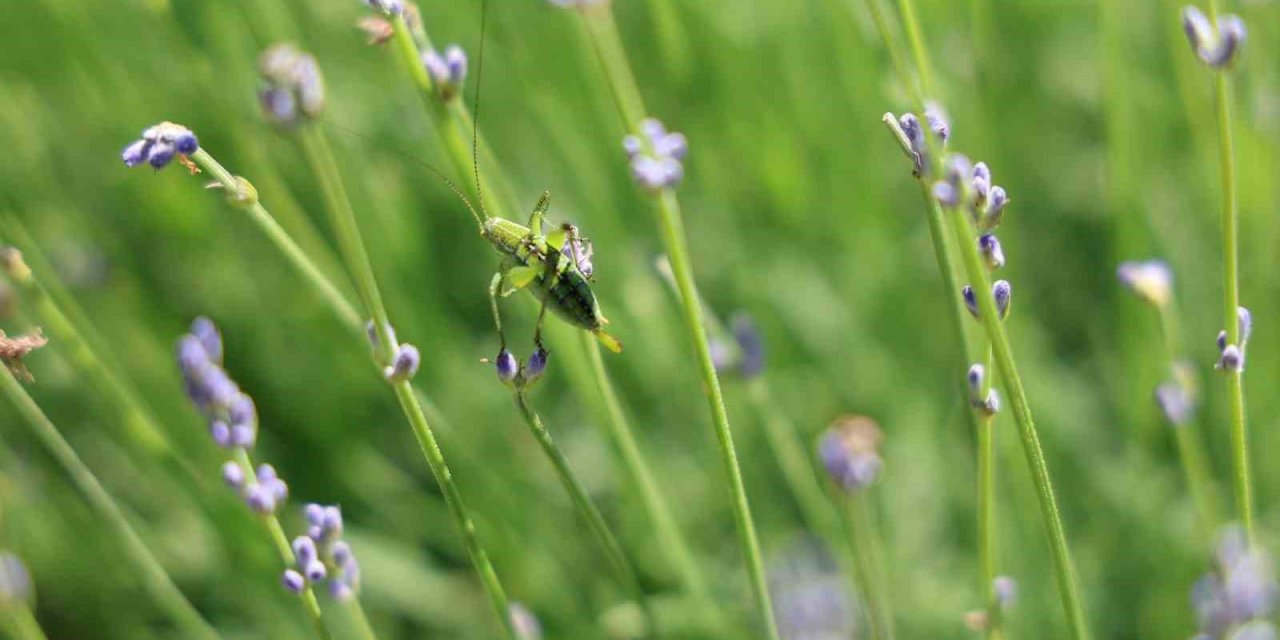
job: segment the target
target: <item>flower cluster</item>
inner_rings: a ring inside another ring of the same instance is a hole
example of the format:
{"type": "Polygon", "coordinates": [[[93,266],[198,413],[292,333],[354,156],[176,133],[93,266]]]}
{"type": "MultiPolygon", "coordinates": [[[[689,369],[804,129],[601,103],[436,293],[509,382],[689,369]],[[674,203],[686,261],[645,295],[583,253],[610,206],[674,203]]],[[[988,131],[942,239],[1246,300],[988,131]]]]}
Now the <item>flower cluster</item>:
{"type": "MultiPolygon", "coordinates": [[[[884,117],[884,121],[891,129],[901,145],[913,162],[913,175],[920,177],[928,173],[930,164],[925,131],[918,117],[910,112],[897,117],[888,112],[884,117]]],[[[949,138],[950,129],[947,117],[938,105],[930,105],[925,112],[925,118],[931,131],[944,145],[949,138]]]]}
{"type": "Polygon", "coordinates": [[[984,161],[973,165],[965,155],[951,154],[947,159],[943,178],[933,184],[932,191],[936,199],[945,206],[954,208],[963,207],[981,235],[992,234],[1002,221],[1004,209],[1008,203],[1008,196],[1003,187],[993,184],[990,170],[984,161]]]}
{"type": "Polygon", "coordinates": [[[676,132],[668,132],[661,122],[650,117],[642,123],[642,136],[628,135],[623,139],[623,147],[631,166],[633,177],[640,186],[651,191],[656,191],[677,186],[681,181],[684,174],[683,161],[687,153],[687,140],[683,134],[676,132]]]}
{"type": "Polygon", "coordinates": [[[1192,603],[1199,625],[1197,640],[1275,638],[1276,629],[1268,620],[1276,606],[1277,586],[1270,558],[1265,552],[1250,543],[1242,530],[1233,527],[1227,529],[1221,537],[1216,554],[1216,567],[1196,583],[1192,591],[1192,603]]]}
{"type": "Polygon", "coordinates": [[[1221,354],[1215,368],[1227,372],[1239,372],[1244,370],[1245,358],[1245,352],[1252,327],[1251,312],[1246,308],[1240,305],[1237,309],[1237,315],[1239,339],[1239,344],[1228,344],[1228,333],[1224,330],[1217,335],[1217,346],[1221,354]]]}
{"type": "Polygon", "coordinates": [[[259,57],[259,71],[263,84],[258,94],[260,107],[265,118],[274,124],[286,127],[293,126],[304,120],[315,118],[323,111],[325,103],[325,92],[323,80],[317,62],[313,56],[288,43],[282,43],[269,48],[259,57]]]}
{"type": "Polygon", "coordinates": [[[0,608],[14,604],[30,602],[32,595],[32,581],[29,573],[25,565],[17,555],[7,552],[0,552],[0,608]]]}
{"type": "Polygon", "coordinates": [[[1216,25],[1195,6],[1188,5],[1183,9],[1182,16],[1183,27],[1193,51],[1201,61],[1213,68],[1225,68],[1233,62],[1236,54],[1246,39],[1246,29],[1243,21],[1240,17],[1230,14],[1217,16],[1216,25]]]}
{"type": "Polygon", "coordinates": [[[1117,276],[1122,285],[1143,301],[1160,309],[1166,308],[1172,298],[1173,273],[1166,262],[1159,260],[1149,260],[1147,261],[1127,261],[1120,264],[1117,269],[1117,276]]]}
{"type": "Polygon", "coordinates": [[[422,56],[423,64],[430,75],[441,98],[446,101],[451,100],[459,94],[464,84],[468,68],[468,60],[464,51],[457,45],[449,45],[442,56],[434,49],[428,49],[422,56]]]}
{"type": "MultiPolygon", "coordinates": [[[[249,451],[256,443],[258,432],[258,418],[255,404],[250,396],[242,392],[223,367],[223,344],[220,332],[212,320],[199,316],[192,322],[189,333],[181,337],[177,344],[177,357],[187,395],[208,421],[210,434],[216,445],[230,451],[249,451]]],[[[230,487],[236,490],[255,513],[272,514],[287,500],[288,488],[272,466],[264,464],[252,471],[236,461],[228,461],[222,468],[223,478],[230,487]]]]}
{"type": "Polygon", "coordinates": [[[969,392],[969,403],[975,410],[988,416],[994,416],[1000,410],[1000,400],[997,390],[986,385],[986,374],[985,367],[981,364],[973,364],[967,374],[967,384],[969,392]],[[985,387],[986,393],[982,393],[985,387]]]}
{"type": "MultiPolygon", "coordinates": [[[[996,305],[999,318],[1003,320],[1008,317],[1011,307],[1011,284],[1005,280],[997,280],[992,286],[992,292],[996,305]]],[[[980,311],[974,290],[969,284],[962,288],[962,296],[967,309],[974,319],[980,318],[980,311]]]]}
{"type": "MultiPolygon", "coordinates": [[[[388,325],[385,329],[392,343],[396,344],[394,355],[390,363],[384,367],[383,374],[388,382],[397,382],[411,379],[419,369],[421,358],[420,352],[414,345],[406,343],[402,344],[398,343],[394,329],[388,325]]],[[[372,320],[366,322],[366,332],[372,349],[377,353],[379,349],[379,339],[372,320]]]]}
{"type": "Polygon", "coordinates": [[[818,452],[828,476],[844,491],[857,491],[869,486],[878,478],[883,465],[879,452],[879,447],[883,436],[875,421],[865,416],[852,415],[839,418],[830,425],[820,438],[818,452]]]}
{"type": "Polygon", "coordinates": [[[504,383],[518,389],[529,387],[544,375],[550,353],[539,344],[525,363],[521,364],[514,355],[504,347],[502,347],[494,362],[498,379],[504,383]]]}
{"type": "Polygon", "coordinates": [[[171,122],[162,122],[143,131],[141,138],[127,145],[121,153],[121,159],[128,168],[146,163],[157,169],[165,167],[176,157],[190,155],[199,149],[197,137],[187,128],[171,122]]]}
{"type": "Polygon", "coordinates": [[[731,319],[730,324],[733,339],[731,344],[727,339],[713,338],[710,343],[712,359],[718,373],[732,372],[744,379],[754,378],[762,372],[765,364],[765,350],[762,336],[752,318],[745,313],[735,313],[731,319]]]}
{"type": "Polygon", "coordinates": [[[295,593],[300,593],[309,585],[326,583],[330,596],[339,601],[347,601],[357,594],[360,584],[360,568],[348,543],[342,539],[343,521],[339,507],[309,504],[305,508],[305,515],[309,525],[307,535],[295,537],[292,544],[296,565],[284,571],[282,581],[285,588],[295,593]]]}

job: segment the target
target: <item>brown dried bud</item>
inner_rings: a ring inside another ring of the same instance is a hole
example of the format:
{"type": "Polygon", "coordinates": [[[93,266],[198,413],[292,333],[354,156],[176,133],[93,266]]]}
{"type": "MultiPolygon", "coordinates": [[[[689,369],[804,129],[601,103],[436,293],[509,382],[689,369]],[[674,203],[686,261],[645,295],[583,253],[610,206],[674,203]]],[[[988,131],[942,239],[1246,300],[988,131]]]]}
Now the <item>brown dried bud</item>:
{"type": "Polygon", "coordinates": [[[42,334],[40,329],[36,328],[29,334],[10,338],[4,332],[0,330],[0,360],[16,378],[29,382],[34,379],[23,363],[22,359],[32,351],[46,345],[48,340],[42,334]]]}

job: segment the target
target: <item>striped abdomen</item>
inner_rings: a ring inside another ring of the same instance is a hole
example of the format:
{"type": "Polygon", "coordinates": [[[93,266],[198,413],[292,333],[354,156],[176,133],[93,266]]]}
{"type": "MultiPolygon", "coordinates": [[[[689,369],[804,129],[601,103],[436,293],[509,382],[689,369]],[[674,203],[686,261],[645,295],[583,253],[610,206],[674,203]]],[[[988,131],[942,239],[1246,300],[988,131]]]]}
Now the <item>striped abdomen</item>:
{"type": "Polygon", "coordinates": [[[556,276],[541,275],[531,284],[531,289],[540,300],[544,300],[551,311],[564,320],[575,326],[594,332],[601,328],[603,321],[596,298],[590,287],[590,283],[580,274],[571,269],[556,276]]]}

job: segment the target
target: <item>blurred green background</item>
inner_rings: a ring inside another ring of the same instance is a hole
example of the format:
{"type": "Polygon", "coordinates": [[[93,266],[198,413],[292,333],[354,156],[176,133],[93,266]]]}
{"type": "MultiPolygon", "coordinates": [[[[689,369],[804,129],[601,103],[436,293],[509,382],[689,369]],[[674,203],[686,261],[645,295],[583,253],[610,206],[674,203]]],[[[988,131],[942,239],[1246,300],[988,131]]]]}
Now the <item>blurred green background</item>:
{"type": "MultiPolygon", "coordinates": [[[[421,382],[449,422],[436,428],[507,590],[541,617],[548,638],[605,638],[624,598],[491,369],[477,362],[497,350],[485,290],[496,261],[455,196],[420,163],[449,166],[400,62],[354,27],[368,11],[355,0],[43,1],[10,4],[0,45],[0,241],[46,254],[107,345],[114,365],[138,388],[182,452],[201,462],[211,482],[195,496],[129,438],[117,411],[57,341],[30,357],[31,392],[134,520],[177,583],[228,638],[308,638],[302,613],[279,586],[279,561],[252,518],[217,485],[218,454],[183,394],[171,347],[193,316],[207,314],[223,328],[229,371],[256,400],[264,422],[256,457],[276,465],[293,490],[285,526],[298,531],[302,501],[341,503],[364,571],[363,602],[382,638],[484,638],[495,629],[453,526],[394,399],[368,366],[367,346],[354,339],[248,220],[180,168],[125,170],[118,152],[146,126],[168,119],[190,126],[210,154],[257,185],[262,201],[307,248],[331,244],[319,194],[295,143],[259,118],[255,56],[269,44],[289,39],[317,55],[329,89],[326,122],[400,337],[422,349],[421,382]]],[[[987,161],[1012,198],[1001,233],[1016,301],[1009,327],[1037,417],[1097,638],[1186,638],[1194,632],[1189,587],[1207,566],[1209,542],[1197,533],[1172,438],[1150,395],[1165,373],[1156,316],[1115,283],[1118,262],[1160,256],[1173,264],[1184,345],[1203,382],[1197,433],[1209,450],[1220,501],[1230,510],[1224,385],[1211,371],[1222,311],[1216,146],[1209,72],[1197,65],[1181,33],[1177,2],[922,0],[920,7],[956,149],[987,161]]],[[[879,116],[909,106],[861,0],[616,0],[615,12],[650,111],[691,140],[682,197],[696,274],[706,300],[717,312],[749,311],[766,337],[768,385],[808,444],[830,420],[849,411],[874,416],[885,432],[885,472],[874,493],[886,537],[893,606],[904,638],[969,637],[961,616],[979,605],[975,541],[974,448],[958,389],[963,375],[917,189],[879,116]]],[[[661,247],[650,202],[631,183],[619,143],[622,130],[598,65],[572,14],[540,0],[491,0],[480,125],[522,202],[550,189],[553,218],[577,222],[596,243],[597,295],[627,350],[606,360],[665,494],[729,612],[754,621],[719,458],[679,311],[653,265],[661,247]]],[[[8,403],[0,403],[0,542],[26,560],[38,585],[37,615],[51,638],[173,638],[111,533],[78,495],[8,403]]],[[[1235,79],[1242,227],[1242,299],[1257,319],[1246,381],[1262,539],[1275,540],[1280,367],[1272,319],[1280,315],[1277,192],[1280,187],[1280,3],[1234,3],[1251,30],[1235,79]]],[[[605,435],[599,404],[567,328],[555,322],[551,371],[533,399],[629,551],[678,637],[692,617],[605,435]]],[[[1011,637],[1063,637],[1065,631],[1029,477],[1009,415],[998,419],[1002,571],[1020,580],[1011,637]]],[[[785,560],[806,533],[741,384],[725,381],[753,512],[767,557],[785,560]]],[[[479,2],[424,2],[422,20],[436,43],[478,47],[479,2]]],[[[527,353],[535,308],[526,302],[506,305],[515,348],[527,353]]],[[[0,326],[13,334],[40,323],[11,294],[0,326]]],[[[347,637],[342,611],[330,605],[339,637],[347,637]]]]}

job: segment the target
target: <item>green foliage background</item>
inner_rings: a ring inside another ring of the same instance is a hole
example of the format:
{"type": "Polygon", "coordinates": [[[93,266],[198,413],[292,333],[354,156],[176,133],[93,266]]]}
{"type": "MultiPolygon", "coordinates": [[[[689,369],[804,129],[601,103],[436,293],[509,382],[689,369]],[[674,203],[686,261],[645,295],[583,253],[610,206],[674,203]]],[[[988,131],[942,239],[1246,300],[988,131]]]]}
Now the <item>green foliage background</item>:
{"type": "MultiPolygon", "coordinates": [[[[292,39],[318,56],[329,90],[327,122],[399,334],[425,354],[419,378],[447,419],[441,443],[509,593],[539,613],[551,638],[602,638],[622,596],[491,369],[477,362],[497,350],[484,291],[496,261],[458,201],[421,163],[449,167],[398,59],[366,42],[353,23],[368,12],[355,0],[41,1],[11,5],[0,31],[0,212],[27,227],[177,445],[209,474],[198,500],[128,438],[113,402],[85,379],[57,341],[28,360],[38,380],[29,389],[119,501],[183,589],[228,637],[307,638],[302,614],[278,585],[279,562],[252,519],[217,486],[217,453],[183,395],[170,347],[194,315],[207,314],[223,327],[229,371],[256,400],[264,420],[258,454],[291,483],[293,500],[342,503],[365,574],[364,602],[382,638],[483,638],[495,629],[440,497],[392,396],[368,366],[367,355],[244,216],[179,168],[125,170],[117,154],[142,128],[168,118],[191,127],[210,154],[256,183],[263,202],[310,249],[330,243],[316,186],[294,144],[257,115],[255,56],[270,43],[292,39]]],[[[1190,637],[1189,586],[1207,566],[1209,543],[1196,532],[1171,435],[1150,397],[1164,373],[1155,314],[1120,289],[1113,274],[1120,260],[1161,256],[1173,263],[1184,345],[1203,382],[1198,434],[1209,450],[1224,512],[1230,509],[1224,384],[1211,371],[1222,303],[1212,75],[1196,63],[1181,34],[1177,2],[922,1],[922,18],[953,129],[951,147],[988,162],[1013,199],[1001,232],[1016,298],[1009,327],[1039,424],[1097,638],[1190,637]]],[[[832,418],[851,411],[876,417],[885,432],[885,473],[877,489],[901,638],[966,637],[961,614],[979,605],[975,548],[974,448],[958,389],[963,376],[917,190],[879,116],[909,106],[860,0],[615,0],[615,11],[650,110],[691,140],[683,200],[697,276],[707,301],[719,312],[750,311],[767,337],[769,385],[808,443],[832,418]]],[[[677,309],[652,264],[661,247],[650,203],[631,183],[619,144],[622,130],[597,64],[572,15],[538,0],[491,0],[481,127],[524,202],[550,189],[553,217],[575,221],[596,241],[597,293],[627,351],[607,361],[661,484],[726,607],[749,620],[749,597],[713,435],[677,309]]],[[[0,405],[2,541],[26,559],[38,583],[38,616],[52,638],[171,638],[113,537],[79,497],[7,402],[0,405]]],[[[1237,5],[1251,32],[1235,77],[1242,227],[1242,298],[1257,318],[1246,381],[1262,539],[1276,539],[1280,362],[1275,345],[1279,282],[1280,3],[1258,0],[1237,5]]],[[[676,627],[690,616],[605,436],[597,400],[567,351],[578,347],[559,326],[549,375],[534,399],[676,627]]],[[[1010,637],[1062,637],[1064,628],[1029,478],[1009,415],[998,420],[1002,567],[1022,585],[1010,637]]],[[[747,484],[767,555],[783,553],[804,531],[740,383],[725,380],[747,484]]],[[[479,3],[423,3],[423,21],[437,43],[461,42],[473,55],[478,43],[479,3]]],[[[507,304],[519,350],[531,349],[532,304],[507,304]]],[[[34,325],[18,299],[0,323],[11,334],[34,325]]],[[[18,242],[6,221],[0,240],[18,242]]]]}

